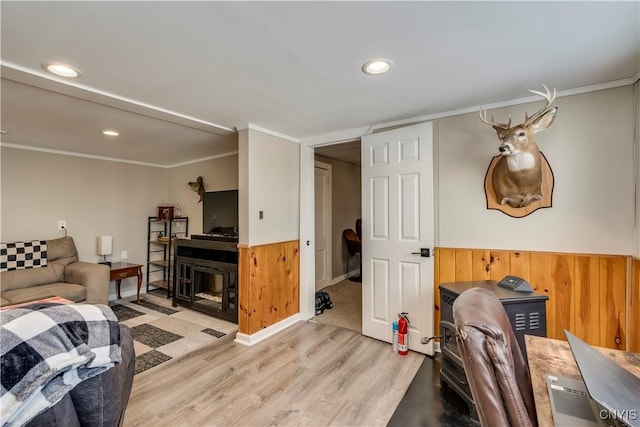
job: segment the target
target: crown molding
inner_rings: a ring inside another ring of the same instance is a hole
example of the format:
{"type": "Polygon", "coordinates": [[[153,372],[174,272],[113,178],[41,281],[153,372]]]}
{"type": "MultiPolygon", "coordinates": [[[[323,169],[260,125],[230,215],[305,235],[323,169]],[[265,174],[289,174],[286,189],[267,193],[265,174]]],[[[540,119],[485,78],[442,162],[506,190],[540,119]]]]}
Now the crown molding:
{"type": "Polygon", "coordinates": [[[222,135],[228,135],[236,133],[234,129],[149,104],[84,85],[62,79],[56,76],[4,61],[0,61],[2,78],[44,89],[131,112],[177,124],[222,135]]]}
{"type": "Polygon", "coordinates": [[[37,147],[11,143],[0,142],[0,147],[4,147],[32,151],[41,152],[51,154],[55,154],[83,158],[121,163],[168,169],[206,161],[230,156],[238,154],[238,151],[230,152],[198,159],[186,162],[169,165],[163,165],[145,162],[135,161],[110,157],[104,156],[86,154],[68,151],[37,147]]]}
{"type": "Polygon", "coordinates": [[[238,130],[242,130],[246,129],[258,131],[272,136],[287,140],[292,142],[299,143],[301,142],[301,139],[297,138],[284,134],[250,123],[248,123],[246,127],[236,128],[238,130]]]}
{"type": "MultiPolygon", "coordinates": [[[[473,106],[455,110],[448,111],[389,122],[378,123],[367,127],[354,128],[336,132],[306,137],[302,138],[302,143],[306,146],[315,146],[328,145],[345,142],[358,139],[377,130],[420,123],[448,117],[471,113],[477,113],[482,107],[488,110],[523,104],[538,101],[540,97],[534,96],[530,96],[490,104],[473,106]]],[[[625,79],[586,86],[564,90],[557,92],[557,98],[609,89],[631,85],[640,80],[640,70],[635,76],[625,79]]]]}

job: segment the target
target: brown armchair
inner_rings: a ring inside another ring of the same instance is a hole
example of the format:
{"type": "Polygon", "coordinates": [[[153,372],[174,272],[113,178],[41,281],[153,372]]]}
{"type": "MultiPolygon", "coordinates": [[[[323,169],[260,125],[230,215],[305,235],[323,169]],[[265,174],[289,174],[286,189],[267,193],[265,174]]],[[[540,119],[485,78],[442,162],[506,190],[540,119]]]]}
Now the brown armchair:
{"type": "Polygon", "coordinates": [[[360,260],[360,275],[349,279],[356,282],[361,282],[361,252],[362,248],[361,241],[356,232],[352,229],[344,229],[343,232],[343,236],[345,240],[348,253],[351,256],[358,256],[360,260]]]}
{"type": "Polygon", "coordinates": [[[456,328],[456,339],[462,357],[464,368],[474,401],[481,425],[493,427],[518,427],[537,426],[537,418],[529,371],[520,349],[503,305],[493,292],[480,288],[472,288],[462,293],[453,303],[453,316],[456,328]]]}

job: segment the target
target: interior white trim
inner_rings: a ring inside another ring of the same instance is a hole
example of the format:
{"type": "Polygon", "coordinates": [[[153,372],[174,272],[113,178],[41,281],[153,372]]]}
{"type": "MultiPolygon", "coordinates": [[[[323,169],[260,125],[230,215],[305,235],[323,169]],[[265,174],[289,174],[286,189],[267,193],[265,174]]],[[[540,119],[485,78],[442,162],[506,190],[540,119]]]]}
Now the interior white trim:
{"type": "MultiPolygon", "coordinates": [[[[350,129],[319,135],[311,136],[302,138],[302,142],[312,146],[328,145],[357,139],[374,131],[392,127],[405,126],[438,119],[448,117],[471,113],[477,113],[482,107],[488,110],[538,101],[540,97],[534,96],[530,96],[484,105],[472,106],[459,109],[394,121],[374,124],[367,127],[361,127],[350,129]]],[[[631,85],[640,79],[640,70],[635,76],[631,78],[597,84],[565,90],[557,92],[557,98],[614,88],[631,85]]]]}
{"type": "Polygon", "coordinates": [[[328,283],[327,287],[332,286],[350,278],[358,275],[359,273],[359,269],[357,270],[352,270],[345,274],[336,277],[330,280],[329,285],[328,283]]]}
{"type": "Polygon", "coordinates": [[[297,143],[299,143],[302,141],[300,139],[265,128],[251,123],[249,123],[246,127],[236,128],[238,131],[241,130],[247,129],[259,131],[263,133],[287,140],[297,143]]]}
{"type": "MultiPolygon", "coordinates": [[[[333,239],[331,231],[332,225],[332,191],[333,173],[331,164],[315,160],[314,163],[314,189],[315,187],[315,168],[319,168],[328,171],[328,187],[326,195],[328,199],[325,204],[325,225],[328,230],[328,235],[325,244],[326,244],[325,251],[327,259],[325,275],[328,279],[327,279],[325,287],[328,286],[331,281],[332,271],[332,249],[333,239]]],[[[315,202],[315,191],[314,193],[314,204],[315,202]]],[[[315,281],[317,287],[317,277],[315,281]]],[[[315,205],[314,207],[314,213],[315,211],[315,205]]]]}
{"type": "Polygon", "coordinates": [[[251,335],[238,332],[236,335],[235,342],[243,345],[252,346],[268,338],[289,327],[302,320],[300,314],[295,314],[251,335]]]}
{"type": "Polygon", "coordinates": [[[162,165],[144,162],[93,155],[60,150],[9,143],[4,142],[0,142],[0,147],[4,147],[34,151],[77,157],[94,159],[114,162],[161,168],[167,169],[200,162],[239,154],[238,151],[229,152],[181,163],[170,165],[162,165]]]}
{"type": "Polygon", "coordinates": [[[170,122],[223,135],[228,135],[236,133],[234,129],[200,119],[156,106],[73,82],[48,74],[43,71],[37,71],[15,64],[0,60],[0,64],[2,68],[2,77],[7,79],[53,91],[78,98],[145,115],[170,122]]]}

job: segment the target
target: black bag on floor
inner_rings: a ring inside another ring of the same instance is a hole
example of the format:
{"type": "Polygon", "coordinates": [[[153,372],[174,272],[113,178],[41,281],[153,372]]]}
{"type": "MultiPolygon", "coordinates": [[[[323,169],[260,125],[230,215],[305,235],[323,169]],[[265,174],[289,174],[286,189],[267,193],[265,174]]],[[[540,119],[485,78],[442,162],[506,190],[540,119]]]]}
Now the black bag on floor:
{"type": "Polygon", "coordinates": [[[329,295],[326,291],[322,290],[318,290],[315,295],[315,299],[316,315],[322,314],[325,309],[329,309],[333,308],[333,304],[329,295]]]}

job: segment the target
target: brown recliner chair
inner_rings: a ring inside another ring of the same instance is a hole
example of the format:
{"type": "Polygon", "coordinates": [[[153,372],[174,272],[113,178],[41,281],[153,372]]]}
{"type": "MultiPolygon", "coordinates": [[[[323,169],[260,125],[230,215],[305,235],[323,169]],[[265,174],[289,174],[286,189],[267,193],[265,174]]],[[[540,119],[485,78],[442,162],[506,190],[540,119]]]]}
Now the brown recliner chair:
{"type": "Polygon", "coordinates": [[[516,338],[503,305],[493,292],[482,288],[472,288],[462,293],[453,303],[453,316],[456,328],[457,344],[461,354],[466,375],[481,425],[489,427],[518,427],[537,426],[537,417],[529,370],[518,345],[516,338]]]}

